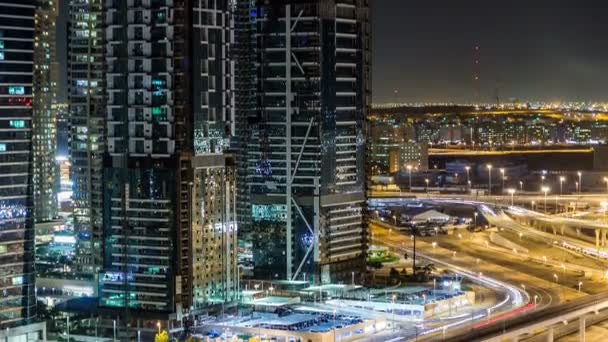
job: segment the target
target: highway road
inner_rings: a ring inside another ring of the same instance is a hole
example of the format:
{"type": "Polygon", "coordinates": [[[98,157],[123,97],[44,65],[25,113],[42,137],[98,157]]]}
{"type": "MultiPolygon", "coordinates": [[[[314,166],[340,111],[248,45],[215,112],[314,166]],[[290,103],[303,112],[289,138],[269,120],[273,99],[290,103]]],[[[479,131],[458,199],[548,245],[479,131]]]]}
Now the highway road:
{"type": "MultiPolygon", "coordinates": [[[[492,311],[489,319],[498,315],[507,313],[516,308],[524,306],[528,302],[533,303],[536,296],[537,307],[533,310],[538,310],[556,305],[561,302],[561,297],[575,298],[581,295],[568,288],[564,288],[546,280],[532,275],[520,273],[513,269],[483,260],[479,265],[476,261],[476,255],[469,255],[466,250],[472,245],[466,244],[467,248],[458,251],[454,257],[453,251],[438,246],[434,249],[428,241],[417,241],[417,253],[419,257],[423,256],[439,265],[443,265],[451,269],[464,270],[473,279],[479,279],[479,272],[481,272],[481,277],[496,280],[521,294],[523,300],[515,305],[508,305],[500,310],[492,311]]],[[[407,251],[411,254],[411,244],[409,238],[394,231],[390,233],[385,229],[373,224],[373,242],[391,247],[402,252],[407,251]]],[[[443,330],[439,329],[433,334],[424,335],[423,339],[433,340],[434,336],[443,335],[443,330]]],[[[456,332],[456,325],[447,329],[445,337],[461,331],[456,332]]],[[[488,312],[479,312],[479,321],[488,320],[488,312]]],[[[471,329],[470,322],[463,322],[458,325],[466,325],[469,327],[461,329],[471,329]]],[[[506,254],[501,257],[505,259],[510,258],[506,254]]]]}
{"type": "MultiPolygon", "coordinates": [[[[533,318],[542,320],[553,312],[574,309],[587,304],[579,299],[583,295],[573,290],[577,279],[570,279],[568,287],[559,286],[546,280],[549,276],[544,271],[543,279],[538,279],[539,273],[529,268],[537,267],[522,259],[518,260],[507,252],[493,249],[490,257],[487,249],[479,243],[464,243],[455,240],[453,243],[439,242],[442,248],[458,254],[451,257],[437,248],[430,258],[439,263],[448,260],[451,265],[474,269],[475,259],[488,259],[481,262],[495,265],[496,270],[482,271],[486,275],[509,284],[523,284],[529,296],[539,298],[538,306],[532,310],[528,310],[523,314],[527,317],[534,314],[533,318]],[[501,266],[514,267],[510,270],[501,270],[501,266]],[[516,279],[519,272],[523,279],[516,279]],[[571,301],[564,303],[565,298],[571,301]],[[518,268],[525,269],[522,273],[518,268]],[[520,267],[513,264],[525,265],[520,267]]],[[[541,241],[554,242],[554,246],[567,244],[570,251],[589,256],[590,251],[598,252],[593,244],[571,237],[551,234],[516,222],[509,216],[514,214],[534,216],[541,215],[557,224],[572,221],[572,219],[542,214],[521,208],[490,204],[477,201],[454,199],[449,196],[440,196],[438,199],[434,193],[431,198],[421,198],[420,201],[429,201],[443,204],[448,203],[469,204],[475,207],[488,219],[489,223],[503,229],[532,236],[541,241]]],[[[472,330],[470,325],[464,323],[450,328],[443,337],[456,341],[474,341],[480,336],[489,336],[498,332],[516,328],[520,318],[516,317],[507,317],[491,327],[482,327],[472,330]],[[462,339],[458,339],[460,334],[464,334],[462,339]]],[[[387,231],[372,224],[373,238],[374,243],[382,244],[401,250],[409,250],[411,243],[408,237],[395,238],[399,235],[395,226],[389,238],[387,231]]],[[[555,329],[555,337],[567,335],[579,327],[575,324],[566,324],[555,329]]],[[[605,261],[597,260],[599,267],[587,269],[577,266],[587,272],[595,271],[597,276],[602,276],[608,266],[605,261]]],[[[429,256],[429,243],[422,242],[418,239],[419,250],[429,256]]],[[[498,313],[487,318],[487,314],[477,321],[492,321],[494,317],[501,318],[498,313]]],[[[602,313],[588,323],[593,323],[601,321],[608,316],[602,313]]],[[[542,340],[543,332],[538,335],[529,337],[531,341],[542,340]]],[[[422,339],[434,340],[439,335],[426,335],[422,339]]],[[[574,265],[566,264],[569,272],[574,265]]],[[[597,222],[586,222],[593,226],[597,222]]],[[[381,225],[390,226],[385,221],[381,225]]],[[[566,276],[574,278],[574,273],[566,276]]],[[[599,199],[601,195],[594,195],[599,199]]],[[[542,264],[536,260],[536,264],[542,264]]]]}
{"type": "Polygon", "coordinates": [[[467,331],[463,331],[459,334],[452,337],[447,338],[446,341],[453,342],[463,342],[482,341],[497,337],[509,332],[539,323],[566,313],[589,307],[598,302],[608,300],[608,292],[591,296],[586,296],[570,302],[561,304],[545,310],[538,310],[530,311],[524,314],[509,320],[504,321],[500,324],[494,324],[467,331]]]}
{"type": "MultiPolygon", "coordinates": [[[[520,233],[528,235],[533,235],[544,240],[551,241],[563,247],[585,256],[597,258],[603,260],[608,261],[608,251],[599,249],[593,244],[580,239],[564,235],[556,235],[538,230],[532,227],[521,224],[515,221],[505,213],[523,218],[536,219],[555,226],[564,225],[585,226],[589,229],[594,229],[600,227],[607,230],[608,226],[595,222],[555,216],[546,215],[527,209],[500,204],[487,203],[482,201],[478,201],[462,199],[457,196],[438,196],[434,194],[431,197],[416,199],[417,201],[437,204],[441,205],[449,204],[468,205],[476,208],[479,213],[484,216],[489,223],[500,228],[507,229],[520,233]]],[[[380,198],[369,200],[372,206],[380,202],[399,205],[404,200],[397,198],[380,198]]],[[[601,272],[605,272],[604,268],[601,272]]]]}
{"type": "MultiPolygon", "coordinates": [[[[478,201],[482,202],[507,205],[511,203],[511,195],[507,193],[501,194],[494,191],[492,195],[486,195],[454,194],[440,193],[444,188],[439,188],[429,187],[429,193],[424,192],[392,191],[368,191],[369,198],[418,198],[422,199],[426,197],[439,198],[459,199],[467,201],[478,201]]],[[[558,203],[562,205],[572,203],[579,203],[580,207],[584,203],[600,207],[602,202],[608,202],[608,192],[600,193],[564,194],[561,195],[555,192],[549,192],[547,196],[547,206],[554,205],[556,195],[558,198],[558,203]]],[[[530,207],[532,201],[536,202],[536,207],[543,205],[545,197],[543,193],[539,192],[520,192],[518,188],[513,197],[514,202],[530,207]]]]}

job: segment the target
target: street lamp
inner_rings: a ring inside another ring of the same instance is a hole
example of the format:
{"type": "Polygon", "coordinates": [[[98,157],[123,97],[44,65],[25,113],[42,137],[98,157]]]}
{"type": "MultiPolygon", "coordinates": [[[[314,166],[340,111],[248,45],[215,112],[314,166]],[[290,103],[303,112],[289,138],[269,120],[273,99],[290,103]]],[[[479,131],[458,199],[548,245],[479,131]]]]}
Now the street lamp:
{"type": "Polygon", "coordinates": [[[489,197],[491,195],[492,179],[492,174],[491,169],[492,171],[492,166],[491,164],[487,164],[486,166],[488,170],[489,179],[488,180],[488,193],[489,197]]]}
{"type": "Polygon", "coordinates": [[[406,167],[408,171],[409,181],[409,190],[411,193],[412,189],[412,179],[411,177],[412,167],[411,165],[407,165],[406,167]]]}
{"type": "Polygon", "coordinates": [[[161,325],[160,321],[157,322],[158,334],[162,333],[161,332],[161,325]]]}
{"type": "Polygon", "coordinates": [[[519,181],[520,189],[521,192],[523,192],[523,181],[519,181]]]}
{"type": "Polygon", "coordinates": [[[500,170],[502,181],[501,191],[504,192],[505,175],[505,170],[504,168],[500,168],[500,170]]]}
{"type": "Polygon", "coordinates": [[[426,190],[428,196],[429,193],[429,180],[427,177],[425,180],[426,186],[426,190]]]}
{"type": "Polygon", "coordinates": [[[578,292],[581,292],[581,288],[583,284],[582,281],[579,281],[578,284],[578,292]]]}
{"type": "Polygon", "coordinates": [[[469,188],[471,184],[470,183],[470,166],[465,166],[465,168],[467,176],[467,183],[469,186],[469,188]]]}
{"type": "Polygon", "coordinates": [[[579,171],[577,173],[579,180],[579,184],[578,188],[579,194],[581,193],[582,183],[582,173],[583,172],[579,171]]]}
{"type": "Polygon", "coordinates": [[[477,226],[477,221],[478,213],[476,212],[474,212],[474,228],[473,226],[474,230],[475,230],[477,226]]]}
{"type": "Polygon", "coordinates": [[[545,177],[543,174],[541,177],[541,187],[545,185],[544,184],[545,177]]]}
{"type": "Polygon", "coordinates": [[[534,210],[535,206],[535,202],[533,199],[531,202],[531,209],[534,210]]]}
{"type": "Polygon", "coordinates": [[[563,184],[565,180],[566,180],[564,176],[560,176],[559,180],[560,182],[560,195],[563,195],[563,184]]]}
{"type": "Polygon", "coordinates": [[[547,212],[547,195],[550,190],[550,188],[546,187],[544,187],[541,189],[544,193],[544,207],[545,215],[547,212]]]}
{"type": "Polygon", "coordinates": [[[511,196],[511,206],[514,206],[514,195],[516,191],[515,189],[511,188],[507,190],[509,191],[508,192],[511,196]]]}

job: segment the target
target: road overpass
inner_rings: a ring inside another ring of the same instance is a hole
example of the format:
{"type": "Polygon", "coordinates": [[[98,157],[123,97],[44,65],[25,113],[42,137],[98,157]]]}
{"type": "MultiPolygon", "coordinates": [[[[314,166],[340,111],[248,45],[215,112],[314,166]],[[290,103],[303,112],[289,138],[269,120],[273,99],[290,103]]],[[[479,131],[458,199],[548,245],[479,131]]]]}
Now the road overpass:
{"type": "Polygon", "coordinates": [[[545,310],[537,311],[533,311],[508,321],[494,322],[490,321],[483,324],[479,324],[471,331],[465,331],[457,336],[446,339],[446,341],[453,342],[460,342],[481,341],[485,342],[514,341],[519,341],[523,339],[528,338],[542,330],[544,330],[545,341],[550,342],[554,341],[554,329],[558,326],[574,320],[578,320],[579,332],[579,341],[584,342],[585,338],[586,320],[591,315],[597,315],[608,308],[608,292],[596,295],[588,296],[555,306],[545,310]]]}
{"type": "MultiPolygon", "coordinates": [[[[595,250],[602,248],[608,248],[608,224],[558,215],[549,215],[546,209],[544,213],[519,207],[508,206],[512,203],[532,206],[531,203],[552,205],[568,207],[572,203],[584,203],[600,207],[608,201],[608,194],[585,194],[553,195],[549,197],[535,193],[527,193],[515,196],[507,195],[480,195],[458,194],[441,194],[429,189],[429,193],[409,192],[389,192],[369,191],[370,198],[418,198],[422,200],[451,200],[461,202],[468,202],[474,205],[481,205],[492,206],[501,208],[508,212],[512,217],[542,229],[552,230],[555,236],[558,231],[563,235],[566,226],[578,232],[576,238],[583,238],[580,233],[581,230],[589,230],[595,233],[595,250]]],[[[608,259],[608,253],[604,256],[608,259]]]]}

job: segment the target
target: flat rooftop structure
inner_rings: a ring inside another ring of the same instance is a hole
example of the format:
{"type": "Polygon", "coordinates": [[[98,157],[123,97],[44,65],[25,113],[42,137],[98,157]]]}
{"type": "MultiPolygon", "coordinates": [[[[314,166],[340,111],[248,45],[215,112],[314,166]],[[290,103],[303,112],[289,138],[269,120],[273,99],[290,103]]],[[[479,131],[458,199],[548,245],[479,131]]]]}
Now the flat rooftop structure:
{"type": "Polygon", "coordinates": [[[351,341],[360,339],[367,335],[381,331],[387,326],[384,319],[367,320],[354,316],[337,314],[308,310],[304,312],[294,312],[283,315],[271,313],[262,313],[256,312],[250,316],[245,316],[212,322],[207,322],[195,330],[202,330],[207,333],[221,333],[226,337],[230,337],[230,334],[246,334],[268,338],[284,338],[315,342],[325,342],[337,340],[344,341],[351,341]]]}
{"type": "Polygon", "coordinates": [[[290,305],[299,303],[300,299],[297,297],[289,297],[267,296],[269,297],[264,297],[257,299],[255,299],[251,302],[246,304],[252,304],[258,306],[274,307],[278,307],[290,305]]]}
{"type": "Polygon", "coordinates": [[[302,290],[302,291],[307,292],[317,292],[321,291],[326,292],[351,291],[356,290],[364,288],[363,287],[359,285],[334,284],[324,284],[326,285],[314,286],[310,286],[302,290]]]}

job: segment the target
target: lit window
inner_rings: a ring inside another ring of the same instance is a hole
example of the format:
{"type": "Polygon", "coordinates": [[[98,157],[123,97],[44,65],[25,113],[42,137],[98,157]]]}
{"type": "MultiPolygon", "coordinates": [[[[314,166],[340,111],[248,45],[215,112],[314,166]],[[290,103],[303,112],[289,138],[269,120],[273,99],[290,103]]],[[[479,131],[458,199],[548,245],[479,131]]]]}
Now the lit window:
{"type": "Polygon", "coordinates": [[[23,120],[10,120],[9,125],[10,123],[10,127],[15,128],[24,128],[25,126],[25,121],[23,120]]]}
{"type": "Polygon", "coordinates": [[[17,277],[13,277],[12,280],[12,284],[15,285],[22,285],[24,281],[23,276],[19,276],[17,277]]]}
{"type": "Polygon", "coordinates": [[[153,107],[152,110],[152,114],[155,115],[164,115],[166,113],[166,109],[165,108],[157,107],[153,107]]]}
{"type": "Polygon", "coordinates": [[[6,144],[2,143],[0,143],[0,152],[2,152],[6,151],[6,144]]]}
{"type": "Polygon", "coordinates": [[[24,95],[25,93],[25,88],[22,86],[10,86],[9,89],[9,95],[24,95]]]}

